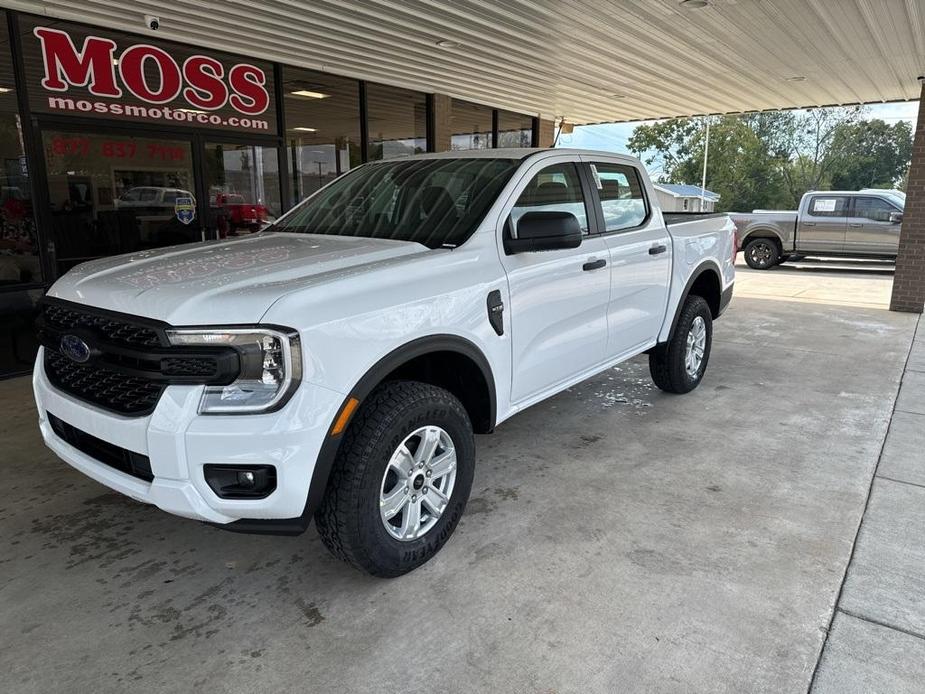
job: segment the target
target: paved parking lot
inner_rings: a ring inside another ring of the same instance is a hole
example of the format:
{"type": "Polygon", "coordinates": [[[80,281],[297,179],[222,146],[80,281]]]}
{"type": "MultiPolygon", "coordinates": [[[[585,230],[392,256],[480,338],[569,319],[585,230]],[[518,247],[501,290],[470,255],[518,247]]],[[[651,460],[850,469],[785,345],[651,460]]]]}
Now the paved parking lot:
{"type": "MultiPolygon", "coordinates": [[[[629,362],[527,411],[480,440],[474,495],[457,533],[434,561],[402,579],[386,581],[366,577],[328,557],[313,529],[298,539],[235,535],[173,517],[122,498],[71,470],[41,447],[26,379],[0,382],[0,631],[5,636],[0,661],[4,692],[89,691],[290,691],[652,691],[805,692],[816,667],[855,541],[918,317],[890,313],[863,299],[889,292],[889,272],[781,269],[766,273],[740,272],[741,292],[717,327],[711,364],[701,388],[686,396],[667,396],[653,388],[643,360],[629,362]],[[790,278],[809,283],[801,299],[785,289],[790,278]]],[[[832,659],[862,639],[840,613],[832,659]]]]}

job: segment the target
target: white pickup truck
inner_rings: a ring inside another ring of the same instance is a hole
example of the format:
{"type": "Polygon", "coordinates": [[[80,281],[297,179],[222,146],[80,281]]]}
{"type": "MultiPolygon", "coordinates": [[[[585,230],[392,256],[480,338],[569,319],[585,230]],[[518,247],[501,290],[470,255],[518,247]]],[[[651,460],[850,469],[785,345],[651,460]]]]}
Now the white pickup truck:
{"type": "Polygon", "coordinates": [[[237,240],[200,243],[98,260],[78,266],[56,282],[45,300],[39,327],[42,344],[34,373],[34,390],[44,442],[65,461],[106,486],[171,513],[246,532],[299,533],[315,518],[322,540],[335,555],[377,576],[398,576],[424,563],[444,545],[464,511],[475,471],[475,433],[488,433],[512,415],[626,359],[647,351],[653,380],[663,390],[683,394],[700,384],[710,356],[713,323],[732,298],[735,248],[733,223],[725,216],[677,216],[666,222],[645,171],[634,158],[587,151],[518,149],[444,153],[366,164],[333,181],[260,233],[237,240]]]}

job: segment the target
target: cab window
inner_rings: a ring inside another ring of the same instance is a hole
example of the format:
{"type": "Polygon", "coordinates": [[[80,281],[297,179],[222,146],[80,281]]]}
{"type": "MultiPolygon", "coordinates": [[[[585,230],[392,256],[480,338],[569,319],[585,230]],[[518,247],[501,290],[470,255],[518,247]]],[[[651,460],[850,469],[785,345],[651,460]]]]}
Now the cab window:
{"type": "Polygon", "coordinates": [[[511,213],[511,220],[515,226],[522,215],[528,212],[547,211],[561,211],[573,214],[578,220],[583,234],[589,234],[587,208],[576,163],[569,162],[553,165],[542,170],[530,181],[519,197],[511,213]]]}
{"type": "Polygon", "coordinates": [[[855,198],[853,216],[867,219],[878,222],[890,222],[890,217],[891,213],[900,211],[888,202],[879,198],[867,197],[855,198]]]}
{"type": "Polygon", "coordinates": [[[810,200],[809,214],[818,217],[847,217],[848,198],[842,196],[815,196],[810,200]]]}
{"type": "Polygon", "coordinates": [[[646,203],[637,170],[630,166],[599,162],[592,164],[591,169],[599,193],[604,217],[605,231],[610,232],[633,228],[642,224],[647,215],[646,203]]]}

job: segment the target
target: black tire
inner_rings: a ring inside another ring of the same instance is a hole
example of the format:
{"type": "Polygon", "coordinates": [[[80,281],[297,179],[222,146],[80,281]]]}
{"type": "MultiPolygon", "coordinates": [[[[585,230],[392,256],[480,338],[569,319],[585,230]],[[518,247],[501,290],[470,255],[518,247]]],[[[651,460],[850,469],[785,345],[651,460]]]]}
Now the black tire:
{"type": "Polygon", "coordinates": [[[658,345],[649,353],[649,361],[650,373],[657,387],[666,392],[681,394],[689,392],[696,388],[702,380],[709,360],[712,342],[712,315],[708,304],[701,296],[691,295],[685,301],[672,337],[667,343],[658,345]],[[705,342],[702,359],[698,369],[694,375],[688,373],[685,362],[687,351],[687,340],[695,321],[699,317],[703,320],[705,329],[705,342]]]}
{"type": "Polygon", "coordinates": [[[432,385],[407,381],[384,383],[370,394],[354,417],[339,449],[324,498],[315,518],[322,541],[332,554],[359,569],[380,577],[397,577],[421,566],[438,552],[453,532],[463,513],[471,490],[475,460],[475,442],[471,424],[465,408],[450,392],[432,385]],[[456,479],[446,507],[434,524],[422,537],[406,541],[395,538],[385,528],[379,512],[380,493],[389,460],[407,436],[426,425],[439,426],[449,435],[456,450],[456,479]]]}
{"type": "Polygon", "coordinates": [[[781,260],[781,250],[778,244],[775,240],[767,238],[757,238],[749,241],[743,249],[745,260],[748,266],[753,269],[760,270],[766,270],[778,264],[781,260]]]}

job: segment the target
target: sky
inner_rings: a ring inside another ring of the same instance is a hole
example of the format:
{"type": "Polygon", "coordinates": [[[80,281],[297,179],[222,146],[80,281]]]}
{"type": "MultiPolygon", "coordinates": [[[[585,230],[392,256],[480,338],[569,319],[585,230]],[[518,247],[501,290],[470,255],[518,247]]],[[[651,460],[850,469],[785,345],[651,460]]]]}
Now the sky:
{"type": "MultiPolygon", "coordinates": [[[[582,126],[576,126],[572,134],[560,136],[556,146],[592,149],[622,153],[631,153],[626,149],[626,144],[636,126],[642,123],[651,123],[655,121],[643,121],[631,123],[617,123],[582,126]]],[[[918,101],[871,105],[866,108],[866,119],[882,119],[890,125],[902,119],[911,122],[914,130],[918,107],[918,101]]]]}

